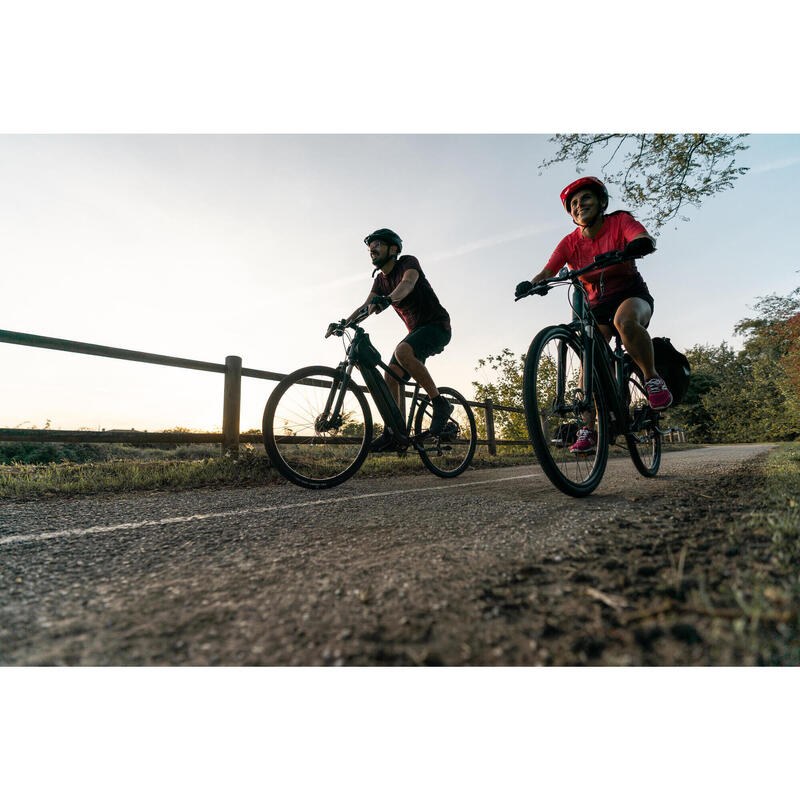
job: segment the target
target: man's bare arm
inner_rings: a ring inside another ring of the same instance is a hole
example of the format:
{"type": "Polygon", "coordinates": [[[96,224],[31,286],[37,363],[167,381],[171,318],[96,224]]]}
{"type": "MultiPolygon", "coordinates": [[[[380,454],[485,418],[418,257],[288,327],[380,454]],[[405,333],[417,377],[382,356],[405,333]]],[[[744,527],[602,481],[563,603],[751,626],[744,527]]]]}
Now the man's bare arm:
{"type": "MultiPolygon", "coordinates": [[[[370,292],[365,302],[358,306],[345,321],[348,323],[353,320],[361,311],[365,306],[370,306],[373,298],[377,296],[377,294],[373,292],[370,292]]],[[[373,313],[372,311],[369,313],[373,313]]]]}
{"type": "Polygon", "coordinates": [[[409,295],[414,288],[419,278],[419,272],[414,269],[407,269],[404,274],[402,279],[395,289],[388,295],[393,303],[399,302],[409,295]]]}

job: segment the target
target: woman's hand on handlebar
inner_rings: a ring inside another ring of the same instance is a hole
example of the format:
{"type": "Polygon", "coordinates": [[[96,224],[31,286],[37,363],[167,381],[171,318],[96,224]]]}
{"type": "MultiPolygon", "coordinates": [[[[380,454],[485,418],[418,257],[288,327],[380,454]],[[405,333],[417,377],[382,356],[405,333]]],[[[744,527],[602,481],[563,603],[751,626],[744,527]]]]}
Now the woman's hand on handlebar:
{"type": "Polygon", "coordinates": [[[515,301],[532,294],[545,295],[549,292],[549,287],[546,283],[542,281],[535,283],[528,281],[523,281],[518,284],[515,290],[515,301]]]}
{"type": "Polygon", "coordinates": [[[626,244],[621,256],[626,260],[644,256],[654,252],[655,246],[652,240],[647,236],[639,236],[626,244]]]}

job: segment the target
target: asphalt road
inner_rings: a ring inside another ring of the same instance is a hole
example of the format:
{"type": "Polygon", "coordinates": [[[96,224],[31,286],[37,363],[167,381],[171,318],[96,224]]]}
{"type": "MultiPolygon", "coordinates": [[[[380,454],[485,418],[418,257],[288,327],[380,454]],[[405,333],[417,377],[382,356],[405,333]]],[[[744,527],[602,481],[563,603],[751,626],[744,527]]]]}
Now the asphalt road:
{"type": "Polygon", "coordinates": [[[667,453],[658,479],[642,479],[627,458],[611,460],[601,487],[589,498],[576,500],[557,492],[536,466],[471,471],[451,481],[427,475],[356,479],[334,489],[317,493],[287,484],[260,488],[142,493],[4,504],[0,509],[0,664],[26,665],[43,664],[279,664],[488,663],[481,655],[493,642],[486,634],[486,577],[580,547],[596,520],[608,521],[633,506],[644,510],[650,497],[680,496],[682,484],[719,477],[769,448],[765,444],[710,447],[667,453]]]}

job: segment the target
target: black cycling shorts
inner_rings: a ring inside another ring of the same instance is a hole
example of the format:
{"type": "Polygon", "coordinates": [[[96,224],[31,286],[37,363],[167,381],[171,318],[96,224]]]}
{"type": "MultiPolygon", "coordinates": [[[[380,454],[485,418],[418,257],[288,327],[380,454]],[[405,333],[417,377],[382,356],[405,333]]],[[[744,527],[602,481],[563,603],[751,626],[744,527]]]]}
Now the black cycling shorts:
{"type": "MultiPolygon", "coordinates": [[[[451,331],[438,323],[430,323],[421,326],[409,333],[401,342],[407,342],[411,347],[415,356],[423,364],[427,358],[442,352],[451,339],[451,331]]],[[[407,381],[410,377],[408,372],[401,366],[393,353],[389,364],[398,366],[403,372],[403,380],[407,381]]]]}
{"type": "Polygon", "coordinates": [[[621,293],[609,301],[597,305],[591,308],[596,320],[600,324],[607,325],[613,327],[613,319],[620,305],[626,300],[633,297],[642,299],[650,305],[651,315],[654,309],[654,299],[646,289],[639,288],[630,290],[621,293]]]}

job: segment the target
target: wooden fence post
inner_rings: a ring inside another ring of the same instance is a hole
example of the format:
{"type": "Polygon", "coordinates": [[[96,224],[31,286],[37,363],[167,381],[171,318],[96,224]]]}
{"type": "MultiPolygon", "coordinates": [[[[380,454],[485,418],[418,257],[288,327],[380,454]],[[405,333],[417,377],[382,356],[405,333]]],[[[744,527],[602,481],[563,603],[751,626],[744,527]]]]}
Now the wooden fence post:
{"type": "Polygon", "coordinates": [[[490,398],[486,398],[485,403],[485,416],[488,445],[488,453],[493,456],[496,455],[496,446],[494,422],[493,409],[493,400],[490,398]]]}
{"type": "Polygon", "coordinates": [[[242,359],[238,356],[227,356],[225,360],[224,400],[223,407],[222,443],[223,453],[238,457],[240,417],[242,359]]]}

